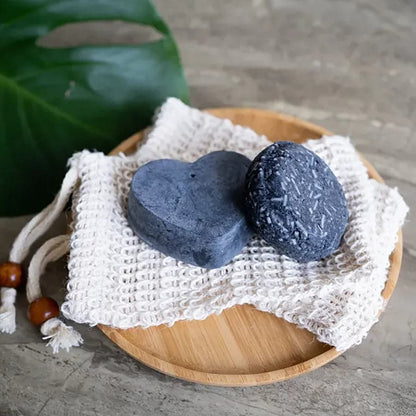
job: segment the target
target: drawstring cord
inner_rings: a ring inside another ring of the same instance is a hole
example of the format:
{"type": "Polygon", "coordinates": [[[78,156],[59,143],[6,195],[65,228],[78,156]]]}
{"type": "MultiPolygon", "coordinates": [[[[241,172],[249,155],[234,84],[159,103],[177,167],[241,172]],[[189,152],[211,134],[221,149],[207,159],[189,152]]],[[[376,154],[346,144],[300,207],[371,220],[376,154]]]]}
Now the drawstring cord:
{"type": "MultiPolygon", "coordinates": [[[[15,309],[16,289],[20,285],[21,265],[28,254],[32,244],[46,232],[64,209],[78,181],[78,169],[74,164],[66,174],[60,190],[52,202],[43,210],[29,221],[18,235],[11,249],[8,262],[0,264],[0,280],[1,292],[0,315],[0,332],[13,333],[16,328],[16,313],[15,309]]],[[[42,297],[39,283],[39,279],[47,263],[56,260],[64,255],[69,249],[69,237],[61,236],[50,240],[41,247],[33,257],[28,270],[27,296],[30,303],[28,313],[32,322],[41,326],[41,330],[45,337],[50,339],[49,343],[55,352],[62,347],[67,349],[72,345],[78,345],[83,341],[80,335],[57,319],[56,308],[59,316],[59,309],[52,299],[42,297]],[[72,336],[63,336],[64,332],[72,336]]]]}
{"type": "Polygon", "coordinates": [[[76,167],[72,167],[66,174],[62,183],[60,190],[52,202],[45,208],[28,222],[21,231],[15,240],[10,253],[10,261],[18,263],[22,263],[26,257],[33,243],[49,229],[52,224],[63,211],[68,201],[70,196],[74,190],[78,179],[78,172],[76,167]]]}
{"type": "Polygon", "coordinates": [[[16,326],[16,322],[15,317],[16,313],[14,303],[15,305],[16,295],[17,293],[15,288],[11,287],[2,287],[0,296],[1,300],[0,313],[0,332],[9,333],[15,332],[16,326]]]}
{"type": "Polygon", "coordinates": [[[42,296],[40,285],[40,278],[44,271],[48,263],[56,261],[69,252],[69,235],[61,235],[50,239],[43,244],[37,251],[32,258],[28,268],[28,277],[26,287],[26,295],[29,303],[31,303],[42,296]]]}
{"type": "MultiPolygon", "coordinates": [[[[69,252],[70,244],[70,237],[67,235],[62,235],[50,239],[41,246],[32,258],[28,270],[28,276],[26,288],[26,295],[30,305],[37,304],[45,304],[45,299],[47,305],[54,301],[52,299],[42,297],[40,285],[40,279],[48,263],[58,260],[69,252]]],[[[49,339],[47,346],[51,346],[54,353],[58,352],[60,348],[68,350],[73,346],[79,346],[83,341],[81,335],[71,327],[66,325],[56,317],[52,317],[41,323],[40,332],[44,335],[43,339],[49,339]]],[[[29,305],[29,317],[31,309],[29,305]]]]}

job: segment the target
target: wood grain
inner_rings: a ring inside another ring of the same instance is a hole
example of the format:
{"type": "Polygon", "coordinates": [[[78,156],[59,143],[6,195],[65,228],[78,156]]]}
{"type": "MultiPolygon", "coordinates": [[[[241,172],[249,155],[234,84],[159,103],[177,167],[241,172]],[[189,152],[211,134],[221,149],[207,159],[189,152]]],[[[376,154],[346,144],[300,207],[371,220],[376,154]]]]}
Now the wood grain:
{"type": "MultiPolygon", "coordinates": [[[[100,329],[114,342],[132,356],[150,367],[169,375],[194,382],[224,386],[241,386],[260,385],[288,379],[313,370],[332,360],[340,354],[335,348],[316,340],[315,336],[309,332],[268,313],[258,311],[250,305],[241,305],[229,309],[218,315],[214,315],[202,321],[181,321],[170,327],[163,325],[146,329],[138,328],[122,330],[100,325],[100,329]]],[[[219,117],[230,119],[233,123],[248,126],[260,134],[265,134],[271,141],[282,140],[290,140],[298,142],[332,133],[321,127],[289,116],[268,111],[239,108],[222,108],[205,110],[219,117]]],[[[399,275],[402,255],[402,235],[399,231],[397,245],[390,259],[391,264],[387,283],[382,296],[387,300],[391,297],[399,275]]],[[[120,144],[111,154],[132,152],[143,135],[141,131],[120,144]]],[[[371,164],[362,157],[370,176],[379,181],[383,180],[371,164]]]]}

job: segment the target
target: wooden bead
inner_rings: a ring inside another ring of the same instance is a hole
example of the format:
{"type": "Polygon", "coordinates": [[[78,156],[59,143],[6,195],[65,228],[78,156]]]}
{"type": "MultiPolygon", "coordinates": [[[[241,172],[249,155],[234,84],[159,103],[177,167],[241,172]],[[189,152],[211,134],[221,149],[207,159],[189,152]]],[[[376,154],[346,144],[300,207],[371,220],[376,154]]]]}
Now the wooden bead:
{"type": "Polygon", "coordinates": [[[30,304],[28,308],[27,313],[29,319],[33,324],[37,326],[42,325],[46,321],[54,317],[59,317],[59,307],[55,300],[51,298],[47,297],[42,297],[37,299],[30,304]]]}
{"type": "Polygon", "coordinates": [[[20,264],[12,262],[5,262],[0,264],[0,287],[5,287],[16,288],[20,285],[22,278],[22,269],[20,264]]]}

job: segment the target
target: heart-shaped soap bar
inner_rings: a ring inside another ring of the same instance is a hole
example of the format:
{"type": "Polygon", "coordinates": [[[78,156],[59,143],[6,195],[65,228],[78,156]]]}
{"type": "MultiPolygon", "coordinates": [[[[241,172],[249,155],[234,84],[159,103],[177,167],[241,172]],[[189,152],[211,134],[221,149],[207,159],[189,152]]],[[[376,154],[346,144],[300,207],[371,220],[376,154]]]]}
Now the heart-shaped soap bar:
{"type": "Polygon", "coordinates": [[[157,160],[150,162],[138,169],[133,178],[128,201],[127,218],[134,232],[149,245],[165,254],[190,264],[206,268],[218,268],[228,263],[246,245],[252,234],[244,213],[244,182],[250,160],[239,153],[226,151],[217,151],[204,156],[193,163],[189,163],[168,159],[157,160]]]}

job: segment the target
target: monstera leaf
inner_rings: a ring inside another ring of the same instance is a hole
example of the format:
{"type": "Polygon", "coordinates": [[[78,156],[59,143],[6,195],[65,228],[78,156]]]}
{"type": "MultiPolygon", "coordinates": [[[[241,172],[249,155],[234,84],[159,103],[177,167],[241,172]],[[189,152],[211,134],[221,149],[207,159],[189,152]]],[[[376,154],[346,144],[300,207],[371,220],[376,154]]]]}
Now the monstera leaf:
{"type": "Polygon", "coordinates": [[[168,28],[149,0],[0,0],[0,216],[29,213],[39,210],[52,199],[58,188],[66,169],[66,160],[75,151],[87,148],[107,152],[122,140],[149,123],[154,109],[162,103],[167,96],[176,96],[187,102],[188,92],[176,46],[168,28]],[[152,27],[163,36],[160,40],[137,45],[86,46],[54,49],[37,46],[37,40],[60,26],[69,23],[118,20],[152,27]]]}

